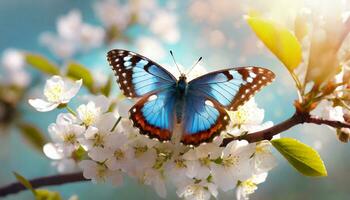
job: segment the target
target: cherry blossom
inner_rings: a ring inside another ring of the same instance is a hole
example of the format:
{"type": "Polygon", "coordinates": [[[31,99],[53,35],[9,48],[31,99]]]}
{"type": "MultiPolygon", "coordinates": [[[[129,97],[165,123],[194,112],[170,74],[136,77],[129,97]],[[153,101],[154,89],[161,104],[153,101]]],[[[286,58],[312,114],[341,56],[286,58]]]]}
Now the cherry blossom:
{"type": "Polygon", "coordinates": [[[55,75],[46,81],[45,87],[44,90],[44,95],[46,99],[29,99],[29,104],[34,107],[37,111],[41,112],[45,112],[50,111],[56,108],[60,105],[64,105],[68,103],[78,92],[82,84],[82,80],[75,81],[74,83],[70,83],[69,81],[65,81],[59,76],[55,75]]]}

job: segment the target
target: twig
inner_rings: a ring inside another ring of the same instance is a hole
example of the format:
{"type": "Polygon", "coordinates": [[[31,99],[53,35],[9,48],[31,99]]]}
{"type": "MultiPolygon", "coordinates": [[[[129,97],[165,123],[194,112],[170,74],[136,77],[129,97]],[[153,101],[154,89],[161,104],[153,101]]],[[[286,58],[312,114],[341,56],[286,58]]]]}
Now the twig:
{"type": "MultiPolygon", "coordinates": [[[[30,180],[28,181],[32,184],[33,188],[37,188],[45,186],[59,185],[69,183],[79,182],[84,181],[88,181],[88,180],[84,178],[81,172],[76,172],[78,173],[73,173],[61,175],[56,175],[44,177],[42,177],[30,180]]],[[[10,194],[14,194],[24,190],[27,190],[21,183],[17,182],[10,184],[0,188],[0,197],[4,197],[10,194]]]]}
{"type": "MultiPolygon", "coordinates": [[[[304,123],[309,123],[321,125],[327,125],[336,128],[350,128],[350,124],[345,122],[335,121],[323,119],[313,116],[307,113],[300,113],[296,112],[292,117],[286,120],[267,129],[260,131],[248,134],[233,138],[225,138],[220,146],[225,146],[229,143],[234,140],[246,140],[250,143],[258,142],[264,140],[271,140],[274,135],[281,133],[287,130],[296,125],[304,123]]],[[[32,184],[33,188],[37,188],[45,186],[59,185],[69,183],[84,181],[89,181],[84,178],[81,172],[71,174],[48,176],[30,180],[31,185],[32,184]]],[[[27,189],[19,183],[17,182],[0,188],[0,197],[2,197],[22,191],[27,189]]]]}

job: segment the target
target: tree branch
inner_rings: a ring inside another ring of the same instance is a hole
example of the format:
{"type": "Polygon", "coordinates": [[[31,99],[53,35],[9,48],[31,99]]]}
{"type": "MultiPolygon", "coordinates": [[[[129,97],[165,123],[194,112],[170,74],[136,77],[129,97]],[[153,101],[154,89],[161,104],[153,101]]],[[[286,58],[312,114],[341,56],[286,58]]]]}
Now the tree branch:
{"type": "MultiPolygon", "coordinates": [[[[350,124],[345,122],[335,121],[323,119],[313,116],[307,113],[302,113],[296,112],[292,117],[286,120],[267,129],[248,134],[243,135],[238,137],[229,138],[225,138],[220,146],[225,146],[229,143],[234,140],[246,140],[250,143],[258,142],[264,140],[271,140],[273,136],[283,132],[287,130],[296,125],[304,123],[309,123],[321,125],[327,125],[336,128],[350,128],[350,124]]],[[[38,188],[44,186],[60,185],[63,184],[84,181],[89,181],[84,178],[81,172],[77,172],[79,173],[74,173],[62,175],[58,175],[43,177],[31,180],[30,182],[34,188],[38,188]]],[[[7,195],[16,193],[28,189],[19,183],[17,182],[0,188],[0,197],[3,197],[7,195]]]]}
{"type": "MultiPolygon", "coordinates": [[[[79,182],[84,181],[88,181],[88,180],[84,178],[82,173],[80,172],[76,172],[78,173],[73,173],[61,175],[54,175],[52,176],[42,177],[30,180],[28,181],[32,184],[33,188],[37,188],[45,186],[59,185],[69,183],[79,182]]],[[[21,183],[17,182],[10,184],[0,188],[0,197],[4,197],[10,194],[14,194],[24,190],[27,190],[21,183]]]]}
{"type": "Polygon", "coordinates": [[[285,131],[299,124],[308,123],[310,123],[320,125],[326,125],[330,126],[334,128],[350,128],[350,124],[345,122],[329,120],[320,118],[315,116],[312,116],[308,113],[302,113],[296,112],[292,117],[278,124],[267,129],[248,134],[243,135],[241,136],[230,138],[225,138],[222,143],[221,146],[225,146],[229,143],[234,140],[245,140],[249,142],[250,143],[258,142],[264,140],[271,140],[273,136],[285,131]]]}

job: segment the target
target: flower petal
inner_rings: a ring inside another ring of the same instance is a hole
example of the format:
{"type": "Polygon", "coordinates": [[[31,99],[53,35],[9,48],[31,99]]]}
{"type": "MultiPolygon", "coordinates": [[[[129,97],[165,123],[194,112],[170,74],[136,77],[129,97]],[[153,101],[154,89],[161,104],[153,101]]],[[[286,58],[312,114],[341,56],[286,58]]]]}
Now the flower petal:
{"type": "Polygon", "coordinates": [[[45,101],[41,99],[29,99],[29,101],[28,101],[30,105],[34,107],[37,111],[42,112],[47,112],[53,110],[58,107],[59,104],[57,103],[52,103],[45,101]]]}
{"type": "Polygon", "coordinates": [[[64,96],[62,100],[62,103],[68,103],[70,100],[71,99],[78,93],[82,85],[82,79],[78,80],[73,84],[69,90],[65,91],[64,96]]]}

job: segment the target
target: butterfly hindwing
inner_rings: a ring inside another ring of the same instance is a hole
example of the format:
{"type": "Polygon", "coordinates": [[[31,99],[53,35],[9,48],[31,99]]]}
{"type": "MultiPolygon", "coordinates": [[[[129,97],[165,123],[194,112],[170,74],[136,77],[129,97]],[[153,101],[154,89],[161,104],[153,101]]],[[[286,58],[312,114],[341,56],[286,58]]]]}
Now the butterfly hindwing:
{"type": "Polygon", "coordinates": [[[190,93],[186,96],[185,104],[185,108],[183,129],[183,133],[181,142],[185,144],[197,145],[203,142],[209,142],[223,130],[225,129],[228,123],[229,119],[228,115],[224,108],[216,102],[208,99],[202,96],[197,96],[190,93]]]}
{"type": "Polygon", "coordinates": [[[176,79],[166,70],[156,63],[147,58],[133,52],[124,50],[115,49],[108,52],[107,59],[112,68],[115,73],[120,88],[125,96],[130,97],[140,97],[147,94],[164,89],[171,87],[172,85],[176,83],[176,79]]]}
{"type": "Polygon", "coordinates": [[[174,123],[174,116],[175,98],[173,98],[175,94],[175,88],[171,88],[159,92],[147,95],[146,95],[139,100],[130,110],[130,117],[134,123],[134,126],[140,129],[140,133],[147,135],[152,138],[156,138],[161,141],[170,140],[172,134],[174,123]]]}
{"type": "Polygon", "coordinates": [[[275,77],[274,73],[267,69],[258,67],[241,67],[237,68],[233,68],[224,70],[220,70],[215,72],[209,73],[195,79],[189,82],[188,93],[209,98],[216,101],[226,109],[231,111],[236,110],[239,106],[244,104],[247,101],[257,92],[263,87],[272,82],[275,77]]]}

